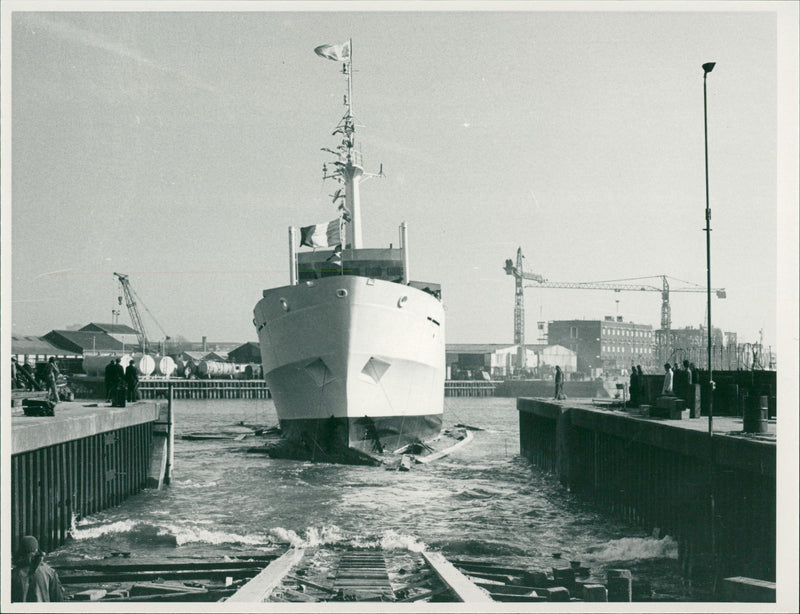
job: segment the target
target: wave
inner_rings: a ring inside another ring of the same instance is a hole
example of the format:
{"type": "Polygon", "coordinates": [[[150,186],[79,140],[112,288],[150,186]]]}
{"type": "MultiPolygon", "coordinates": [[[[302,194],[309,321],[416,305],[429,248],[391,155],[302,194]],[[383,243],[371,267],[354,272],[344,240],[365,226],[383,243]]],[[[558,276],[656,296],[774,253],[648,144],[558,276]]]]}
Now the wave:
{"type": "Polygon", "coordinates": [[[191,543],[205,543],[214,545],[225,544],[244,544],[254,546],[267,545],[271,544],[270,538],[260,535],[242,535],[221,531],[210,530],[196,526],[156,525],[150,523],[126,520],[102,524],[92,524],[85,522],[78,523],[72,527],[71,534],[74,540],[80,540],[95,539],[107,536],[123,537],[132,543],[143,544],[180,546],[191,543]]]}
{"type": "Polygon", "coordinates": [[[270,530],[270,534],[276,543],[283,543],[295,547],[310,547],[330,545],[335,545],[353,548],[380,548],[384,550],[404,550],[412,552],[421,552],[426,549],[427,545],[414,536],[388,529],[379,535],[346,535],[337,525],[328,525],[321,527],[308,527],[303,537],[293,530],[281,527],[277,527],[270,530]]]}
{"type": "Polygon", "coordinates": [[[526,555],[526,551],[516,546],[499,542],[472,540],[451,540],[442,542],[437,544],[437,548],[447,555],[494,556],[505,556],[526,555]]]}
{"type": "Polygon", "coordinates": [[[661,539],[654,537],[634,538],[623,538],[610,541],[606,544],[590,547],[587,551],[591,558],[599,562],[622,561],[633,561],[647,559],[678,559],[678,542],[668,535],[661,539]]]}

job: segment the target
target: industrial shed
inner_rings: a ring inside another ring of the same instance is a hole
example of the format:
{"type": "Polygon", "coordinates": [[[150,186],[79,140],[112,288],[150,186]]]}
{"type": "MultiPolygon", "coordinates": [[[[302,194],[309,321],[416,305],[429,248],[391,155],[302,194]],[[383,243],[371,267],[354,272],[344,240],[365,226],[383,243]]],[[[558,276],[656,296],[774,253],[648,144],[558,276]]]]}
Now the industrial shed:
{"type": "Polygon", "coordinates": [[[248,342],[228,352],[228,357],[229,361],[241,364],[250,363],[261,363],[262,359],[260,349],[258,342],[248,342]]]}

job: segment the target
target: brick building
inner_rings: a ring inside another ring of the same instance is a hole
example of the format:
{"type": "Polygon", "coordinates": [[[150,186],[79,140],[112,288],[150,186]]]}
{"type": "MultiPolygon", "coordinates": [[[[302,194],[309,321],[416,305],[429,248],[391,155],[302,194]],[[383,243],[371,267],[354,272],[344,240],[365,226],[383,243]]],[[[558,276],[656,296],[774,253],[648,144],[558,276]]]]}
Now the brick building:
{"type": "Polygon", "coordinates": [[[607,316],[602,320],[573,320],[553,321],[548,323],[548,343],[562,346],[575,352],[577,356],[577,371],[591,377],[598,377],[602,375],[620,375],[623,370],[628,371],[631,364],[641,365],[645,369],[654,367],[656,363],[654,332],[652,326],[623,321],[622,317],[607,316]]]}

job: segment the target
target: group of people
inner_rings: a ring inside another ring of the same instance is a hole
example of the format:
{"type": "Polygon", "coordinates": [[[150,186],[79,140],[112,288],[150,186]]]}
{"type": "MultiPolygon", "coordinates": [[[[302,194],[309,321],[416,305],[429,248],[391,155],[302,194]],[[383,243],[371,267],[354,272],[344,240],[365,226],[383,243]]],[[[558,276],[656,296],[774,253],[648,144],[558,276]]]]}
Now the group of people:
{"type": "Polygon", "coordinates": [[[121,366],[121,358],[117,357],[116,359],[112,359],[105,369],[105,384],[107,397],[107,401],[113,404],[120,398],[131,402],[136,401],[137,390],[139,379],[138,371],[132,359],[126,369],[121,366]]]}
{"type": "MultiPolygon", "coordinates": [[[[59,402],[59,396],[57,382],[60,372],[54,357],[51,356],[45,364],[43,374],[50,396],[51,401],[55,403],[59,402]]],[[[16,358],[12,356],[11,363],[11,388],[28,388],[23,378],[27,377],[30,383],[32,375],[24,375],[23,371],[23,367],[19,365],[16,358]]]]}
{"type": "Polygon", "coordinates": [[[638,407],[647,397],[646,383],[643,371],[641,365],[631,365],[630,381],[629,386],[629,405],[633,407],[638,407]]]}
{"type": "Polygon", "coordinates": [[[684,360],[681,369],[676,361],[674,372],[670,363],[665,363],[664,367],[665,371],[665,375],[662,390],[662,395],[670,395],[677,396],[685,400],[687,409],[693,407],[694,393],[694,365],[687,360],[684,360]]]}
{"type": "MultiPolygon", "coordinates": [[[[694,391],[694,365],[684,360],[681,368],[675,362],[675,371],[669,362],[664,365],[665,373],[661,389],[660,395],[677,396],[685,400],[687,409],[693,407],[694,391]]],[[[647,391],[645,379],[641,365],[632,365],[631,369],[629,389],[631,406],[637,406],[643,403],[647,398],[647,391]]]]}

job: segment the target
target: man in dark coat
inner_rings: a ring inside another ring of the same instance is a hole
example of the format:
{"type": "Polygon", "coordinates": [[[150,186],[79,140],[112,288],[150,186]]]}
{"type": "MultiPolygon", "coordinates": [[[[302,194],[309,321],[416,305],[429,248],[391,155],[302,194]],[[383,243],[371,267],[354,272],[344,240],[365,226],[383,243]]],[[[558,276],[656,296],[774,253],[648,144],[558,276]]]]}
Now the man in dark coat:
{"type": "Polygon", "coordinates": [[[59,602],[64,600],[64,591],[55,570],[42,560],[44,555],[39,550],[38,540],[32,536],[24,536],[21,541],[13,560],[13,565],[11,580],[11,602],[59,602]]]}
{"type": "Polygon", "coordinates": [[[136,388],[139,382],[138,371],[133,360],[131,360],[125,371],[125,378],[127,389],[127,400],[133,403],[136,399],[136,388]]]}
{"type": "Polygon", "coordinates": [[[114,390],[116,389],[116,372],[114,359],[112,359],[105,369],[105,382],[107,402],[111,402],[113,397],[114,390]]]}
{"type": "Polygon", "coordinates": [[[564,381],[564,374],[560,367],[561,366],[555,366],[555,386],[554,399],[562,400],[567,398],[563,391],[564,381]]]}
{"type": "Polygon", "coordinates": [[[121,358],[117,357],[114,362],[115,384],[114,391],[112,394],[112,398],[115,403],[123,407],[125,404],[125,390],[126,386],[125,373],[125,369],[121,363],[121,358]]]}

